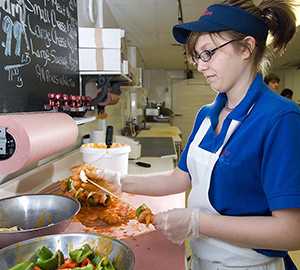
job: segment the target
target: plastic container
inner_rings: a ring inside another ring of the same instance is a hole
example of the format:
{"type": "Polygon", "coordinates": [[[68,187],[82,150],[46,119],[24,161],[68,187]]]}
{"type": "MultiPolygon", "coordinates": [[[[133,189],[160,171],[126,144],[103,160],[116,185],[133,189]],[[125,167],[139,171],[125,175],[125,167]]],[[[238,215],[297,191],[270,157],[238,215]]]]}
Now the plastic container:
{"type": "Polygon", "coordinates": [[[91,133],[90,138],[90,142],[93,143],[97,143],[97,144],[101,143],[105,143],[105,131],[101,130],[93,130],[91,133]]]}
{"type": "Polygon", "coordinates": [[[98,168],[104,168],[116,171],[119,171],[122,175],[128,174],[128,162],[129,154],[131,150],[130,146],[125,144],[113,143],[112,148],[106,148],[106,145],[101,143],[90,143],[86,144],[83,144],[80,149],[82,156],[83,162],[90,164],[98,168]]]}

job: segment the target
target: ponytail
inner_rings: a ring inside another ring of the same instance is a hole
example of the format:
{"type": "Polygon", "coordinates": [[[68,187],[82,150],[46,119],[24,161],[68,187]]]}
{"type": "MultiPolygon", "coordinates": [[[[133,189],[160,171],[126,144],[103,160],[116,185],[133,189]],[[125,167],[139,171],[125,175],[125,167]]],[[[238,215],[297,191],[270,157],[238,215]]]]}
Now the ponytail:
{"type": "Polygon", "coordinates": [[[261,11],[262,17],[268,26],[270,30],[270,34],[272,35],[273,39],[270,45],[274,50],[275,52],[279,52],[285,49],[288,43],[293,37],[296,31],[296,17],[293,11],[293,4],[292,6],[293,1],[285,0],[286,1],[280,0],[263,0],[258,6],[259,10],[261,11]]]}
{"type": "MultiPolygon", "coordinates": [[[[271,43],[267,46],[265,41],[262,42],[257,40],[256,49],[253,56],[255,68],[262,73],[266,73],[270,65],[273,58],[276,54],[282,54],[286,48],[289,42],[293,37],[296,31],[296,17],[293,9],[296,5],[294,0],[290,0],[229,0],[224,0],[220,3],[227,5],[236,6],[264,20],[268,27],[272,39],[271,43]],[[257,4],[253,2],[261,2],[257,4]]],[[[234,37],[238,35],[238,33],[231,35],[234,37]]],[[[240,37],[242,37],[240,33],[240,37]]]]}

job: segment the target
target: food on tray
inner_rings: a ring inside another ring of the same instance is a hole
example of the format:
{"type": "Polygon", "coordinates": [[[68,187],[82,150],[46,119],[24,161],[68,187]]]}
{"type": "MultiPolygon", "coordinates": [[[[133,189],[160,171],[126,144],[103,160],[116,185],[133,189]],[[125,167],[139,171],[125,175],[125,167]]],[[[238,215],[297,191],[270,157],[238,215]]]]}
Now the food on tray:
{"type": "Polygon", "coordinates": [[[52,252],[51,250],[44,246],[39,249],[35,252],[31,258],[18,264],[8,270],[72,270],[70,269],[79,270],[116,270],[111,261],[107,256],[101,256],[100,253],[92,249],[88,244],[84,244],[81,248],[69,251],[69,257],[65,258],[61,250],[57,250],[56,252],[52,252]]]}
{"type": "MultiPolygon", "coordinates": [[[[104,148],[107,148],[107,145],[103,143],[89,143],[82,145],[82,147],[87,148],[102,148],[100,149],[104,148]]],[[[117,148],[125,146],[125,144],[118,143],[114,143],[109,147],[112,148],[117,148]]]]}
{"type": "Polygon", "coordinates": [[[68,178],[62,181],[60,185],[61,190],[63,191],[65,195],[73,197],[79,200],[82,206],[80,212],[76,217],[85,225],[93,225],[97,224],[97,221],[101,221],[109,225],[118,225],[127,224],[130,219],[135,219],[135,209],[130,208],[129,206],[103,192],[93,185],[89,183],[85,183],[80,180],[80,171],[83,170],[88,178],[96,183],[112,192],[116,192],[108,182],[97,175],[95,167],[87,164],[72,167],[72,175],[68,178]]]}
{"type": "Polygon", "coordinates": [[[147,224],[145,225],[153,224],[153,214],[151,210],[146,204],[143,204],[137,208],[136,211],[136,215],[139,222],[142,223],[147,224]]]}
{"type": "Polygon", "coordinates": [[[22,230],[17,226],[12,226],[14,227],[6,228],[0,228],[0,233],[3,232],[3,233],[10,232],[16,232],[22,230]]]}

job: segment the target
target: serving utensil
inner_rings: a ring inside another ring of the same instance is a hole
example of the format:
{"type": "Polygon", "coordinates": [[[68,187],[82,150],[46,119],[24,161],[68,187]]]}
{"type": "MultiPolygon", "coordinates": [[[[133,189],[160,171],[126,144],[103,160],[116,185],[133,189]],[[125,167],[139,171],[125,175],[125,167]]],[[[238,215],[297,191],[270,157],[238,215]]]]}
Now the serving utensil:
{"type": "Polygon", "coordinates": [[[106,136],[105,141],[107,148],[110,148],[112,146],[113,142],[113,126],[107,126],[106,131],[106,136]]]}
{"type": "Polygon", "coordinates": [[[130,203],[126,201],[122,198],[113,193],[105,188],[96,183],[92,180],[87,177],[84,170],[81,170],[80,173],[80,177],[81,181],[85,183],[89,183],[95,186],[101,190],[103,192],[117,199],[131,207],[132,208],[134,209],[137,208],[130,203]]]}

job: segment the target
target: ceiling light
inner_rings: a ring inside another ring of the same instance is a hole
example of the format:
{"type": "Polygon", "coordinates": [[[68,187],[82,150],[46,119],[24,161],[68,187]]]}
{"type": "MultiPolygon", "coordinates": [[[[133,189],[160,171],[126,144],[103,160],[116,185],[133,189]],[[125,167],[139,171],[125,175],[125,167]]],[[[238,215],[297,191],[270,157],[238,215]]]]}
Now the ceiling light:
{"type": "Polygon", "coordinates": [[[295,6],[294,10],[296,17],[296,26],[299,26],[300,24],[300,3],[298,4],[296,5],[298,6],[295,6]]]}

